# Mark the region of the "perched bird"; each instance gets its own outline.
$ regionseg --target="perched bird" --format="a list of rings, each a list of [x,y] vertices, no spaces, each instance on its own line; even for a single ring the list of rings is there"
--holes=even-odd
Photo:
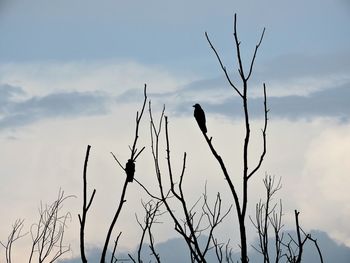
[[[127,181],[129,182],[133,182],[135,170],[135,162],[131,159],[129,159],[126,164],[125,169],[125,170],[127,177]]]
[[[198,103],[192,106],[196,109],[194,109],[194,116],[200,128],[203,133],[207,133],[206,122],[205,114],[203,110],[199,104]]]

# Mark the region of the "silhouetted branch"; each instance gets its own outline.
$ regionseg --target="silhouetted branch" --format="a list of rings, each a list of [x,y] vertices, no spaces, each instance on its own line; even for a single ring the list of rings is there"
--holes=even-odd
[[[149,246],[150,249],[157,262],[160,262],[160,258],[158,253],[156,251],[154,245],[154,240],[152,232],[152,227],[154,223],[158,223],[155,219],[165,213],[160,212],[159,209],[162,203],[162,202],[159,201],[155,203],[151,199],[149,202],[145,203],[142,202],[142,205],[146,213],[144,217],[143,223],[140,222],[136,214],[136,217],[137,221],[142,230],[142,232],[139,244],[138,251],[138,262],[142,262],[141,257],[141,251],[144,243],[145,235],[148,234],[150,243]]]
[[[253,57],[251,61],[250,67],[248,75],[245,79],[248,80],[250,77],[252,73],[253,67],[255,60],[257,52],[262,42],[264,36],[265,30],[265,28],[264,28],[261,35],[260,39],[257,45],[256,45]]]
[[[12,228],[11,232],[8,237],[7,242],[4,243],[0,241],[0,243],[5,249],[5,253],[6,261],[7,263],[11,263],[12,261],[12,254],[11,256],[13,244],[19,239],[26,235],[28,233],[22,234],[21,234],[24,224],[24,219],[17,219],[13,225],[12,224]]]
[[[239,65],[238,72],[242,82],[242,92],[233,84],[219,55],[206,33],[206,38],[215,54],[218,61],[229,83],[242,99],[245,127],[245,135],[243,149],[243,172],[242,176],[243,180],[243,192],[242,201],[240,202],[236,191],[220,155],[217,153],[212,144],[212,138],[209,139],[205,132],[202,132],[210,148],[212,153],[219,163],[229,186],[235,203],[240,230],[241,248],[241,259],[243,263],[248,263],[247,246],[247,242],[245,224],[245,218],[247,209],[248,195],[248,179],[261,167],[266,151],[266,137],[267,119],[266,92],[266,88],[264,83],[264,99],[265,123],[263,131],[263,151],[260,157],[260,159],[256,167],[249,173],[248,168],[248,152],[250,141],[250,125],[248,105],[248,81],[252,73],[257,52],[262,42],[265,31],[264,29],[254,51],[253,57],[250,63],[249,71],[247,76],[245,75],[240,46],[241,42],[239,40],[237,30],[237,16],[235,13],[234,18],[234,25],[233,32],[235,43],[237,60]]]
[[[85,242],[84,238],[85,234],[85,228],[87,213],[90,207],[96,192],[96,189],[94,189],[92,194],[90,197],[89,201],[87,203],[87,171],[89,156],[90,151],[91,147],[89,144],[87,147],[85,159],[84,163],[83,178],[83,207],[82,216],[78,215],[80,224],[80,248],[81,258],[83,263],[87,263],[87,259],[85,253]]]
[[[217,259],[219,263],[222,263],[223,261],[223,254],[222,247],[223,249],[223,244],[219,244],[217,239],[213,237],[212,238],[213,246],[214,246]]]
[[[160,197],[159,197],[165,206],[167,210],[175,225],[175,230],[184,238],[191,253],[191,257],[196,254],[195,250],[192,247],[191,239],[186,235],[186,230],[182,226],[179,220],[175,214],[168,201],[169,196],[170,192],[174,192],[179,197],[174,189],[174,182],[172,177],[171,166],[170,169],[170,173],[169,178],[171,186],[169,190],[165,193],[163,184],[162,175],[159,164],[159,139],[162,128],[162,124],[164,119],[164,111],[165,109],[164,106],[161,115],[159,119],[159,123],[160,124],[156,125],[153,118],[151,103],[149,103],[150,130],[151,143],[151,147],[155,170],[156,176],[158,182],[158,186],[160,193]],[[166,121],[165,127],[167,127],[167,123]],[[196,256],[198,260],[200,259]]]
[[[240,204],[237,192],[236,191],[232,181],[231,178],[228,173],[225,165],[224,162],[221,157],[216,151],[212,143],[212,138],[209,139],[207,135],[208,134],[203,133],[203,134],[212,153],[217,160],[223,172],[225,179],[226,179],[232,194],[234,199],[237,213],[239,216],[241,213]]]
[[[304,236],[305,234],[307,238],[313,242],[317,250],[318,254],[320,258],[320,262],[323,263],[323,258],[320,247],[319,246],[317,242],[317,239],[312,238],[310,233],[309,235],[308,233],[307,236],[303,230],[302,230],[304,234]]]
[[[133,255],[129,254],[128,255],[132,262],[136,263],[136,260],[131,256]]]
[[[124,203],[126,202],[125,198],[127,186],[128,184],[127,178],[126,177],[124,184],[121,195],[119,205],[118,203],[118,207],[114,216],[107,232],[107,233],[103,249],[101,255],[101,263],[105,263],[106,252],[107,252],[109,241],[113,230],[120,213]]]
[[[162,199],[158,197],[153,194],[141,183],[136,179],[134,179],[136,183],[140,185],[143,190],[151,197],[159,201],[163,200]]]
[[[70,250],[70,246],[63,245],[63,239],[66,226],[66,222],[69,217],[70,219],[70,214],[68,213],[62,215],[58,214],[62,207],[63,202],[68,198],[72,197],[74,196],[64,196],[64,192],[60,189],[57,199],[50,205],[40,206],[39,213],[40,217],[38,223],[32,225],[30,231],[32,238],[32,248],[30,253],[29,262],[31,262],[35,253],[37,252],[38,262],[54,262],[64,254]]]
[[[299,217],[300,211],[299,213],[296,209],[295,212],[295,220],[296,226],[297,240],[298,250],[298,254],[296,262],[298,263],[301,262],[301,258],[303,253],[303,246],[306,240],[307,239],[303,240],[302,241],[301,236],[299,222]]]
[[[266,154],[266,133],[268,120],[268,116],[269,109],[267,108],[266,95],[266,87],[264,82],[263,86],[264,94],[264,127],[262,130],[263,146],[263,150],[260,157],[259,161],[257,165],[249,174],[247,178],[248,179],[255,174],[256,170],[257,172],[261,166],[263,161]]]
[[[234,262],[232,256],[232,248],[229,248],[229,246],[230,240],[226,243],[225,250],[225,254],[226,262],[232,263]]]
[[[113,157],[115,160],[124,171],[125,171],[125,168],[124,167],[117,158],[114,154],[113,152],[110,152]]]
[[[128,183],[133,181],[134,177],[135,169],[135,163],[136,159],[144,149],[144,147],[138,152],[136,147],[138,138],[139,127],[144,111],[145,106],[147,101],[146,84],[144,86],[144,99],[140,113],[137,111],[136,117],[136,121],[135,134],[133,145],[130,149],[131,151],[131,155],[124,168],[119,161],[113,153],[111,153],[113,157],[126,174],[126,176],[121,195],[119,201],[120,199],[118,206],[111,223],[107,232],[104,245],[102,250],[100,263],[105,263],[105,259],[111,235],[121,211],[124,203],[126,202],[125,197]]]
[[[225,75],[227,80],[233,89],[237,92],[240,97],[242,97],[242,93],[238,90],[231,80],[231,78],[230,78],[226,68],[223,64],[221,59],[217,51],[210,40],[209,36],[208,35],[206,31],[205,34],[207,40],[210,45],[211,49],[213,50],[222,69]]]
[[[203,253],[204,255],[208,252],[210,248],[210,244],[213,239],[213,234],[216,227],[220,224],[221,224],[225,217],[230,213],[232,206],[232,204],[225,213],[221,215],[221,209],[222,201],[220,193],[218,191],[216,198],[213,208],[210,207],[208,203],[208,198],[206,188],[205,186],[205,191],[203,194],[203,200],[204,200],[202,208],[203,214],[206,217],[209,224],[208,229],[209,229],[209,233],[206,244],[204,248]]]
[[[141,257],[142,245],[143,247],[145,235],[147,231],[148,223],[149,222],[146,222],[146,226],[144,228],[143,226],[138,219],[137,215],[135,215],[136,217],[136,219],[138,223],[142,230],[141,238],[140,239],[138,249],[137,255],[138,259],[138,262],[142,262]]]
[[[282,257],[282,251],[281,247],[284,235],[284,233],[281,233],[281,231],[284,225],[282,223],[282,216],[283,212],[282,205],[282,201],[280,200],[278,209],[276,208],[279,211],[274,210],[271,217],[269,219],[271,223],[274,233],[275,249],[276,253],[275,258],[275,263],[279,262]]]
[[[112,251],[111,260],[110,262],[113,263],[117,262],[118,260],[115,255],[117,246],[118,246],[118,242],[120,237],[122,233],[123,232],[119,232],[119,233],[114,243],[114,246]]]
[[[246,82],[246,79],[244,75],[244,70],[241,56],[240,45],[241,43],[238,38],[237,29],[237,16],[238,15],[234,14],[234,37],[236,45],[236,51],[237,59],[239,64],[239,68],[238,70],[239,74],[242,79],[243,82]],[[243,90],[242,99],[245,95]],[[244,91],[246,88],[247,87],[244,87]]]
[[[193,216],[189,210],[188,210],[183,191],[182,190],[182,183],[185,169],[186,165],[186,153],[184,153],[182,171],[180,176],[179,193],[176,192],[174,186],[174,181],[173,177],[171,164],[170,145],[169,141],[168,122],[167,116],[165,116],[165,127],[166,143],[167,163],[169,176],[171,183],[171,192],[180,203],[185,217],[186,226],[187,226],[190,232],[187,237],[185,230],[181,228],[178,228],[178,230],[181,231],[183,236],[186,236],[187,242],[189,244],[191,244],[191,250],[195,259],[201,262],[206,262],[205,258],[201,251],[193,224]],[[169,210],[171,210],[169,206],[168,212],[171,214]],[[177,228],[178,227],[181,224],[177,224]],[[176,217],[174,215],[173,219]],[[178,223],[177,219],[176,220]]]
[[[301,213],[296,210],[294,212],[296,228],[296,236],[297,236],[296,240],[293,238],[291,234],[288,234],[289,240],[288,242],[282,242],[282,238],[279,244],[283,245],[286,250],[282,256],[286,257],[288,263],[298,263],[302,262],[302,258],[304,251],[304,247],[307,241],[309,240],[314,243],[315,246],[317,250],[320,260],[321,263],[323,263],[323,259],[321,251],[319,246],[318,245],[317,240],[311,237],[311,234],[307,233],[306,234],[300,226],[299,219],[299,214]]]
[[[250,217],[249,217],[252,223],[256,229],[258,234],[259,242],[259,248],[253,247],[256,251],[263,255],[265,263],[270,263],[269,246],[268,247],[269,238],[268,231],[270,222],[275,232],[275,236],[276,262],[278,262],[281,256],[280,241],[279,232],[281,229],[281,219],[282,211],[279,212],[280,216],[281,217],[277,217],[277,211],[276,213],[277,204],[272,203],[273,196],[281,189],[281,179],[275,184],[275,177],[270,176],[266,175],[263,181],[266,191],[266,200],[264,201],[260,200],[258,204],[256,204],[255,221]],[[279,209],[282,209],[281,205]]]
[[[134,161],[136,161],[136,159],[139,155],[144,149],[146,147],[143,147],[137,154],[136,143],[137,145],[139,127],[140,122],[142,118],[143,114],[147,99],[146,87],[147,87],[145,83],[144,88],[144,99],[140,114],[137,111],[136,118],[136,124],[135,135],[133,145],[131,151],[131,155],[130,159]]]
[[[168,118],[164,114],[164,108],[159,121],[160,125],[156,125],[153,119],[151,104],[149,110],[150,116],[151,147],[160,194],[160,197],[155,197],[161,200],[175,225],[175,229],[184,239],[189,249],[190,253],[191,262],[206,262],[205,255],[211,249],[210,244],[214,230],[222,221],[225,216],[230,212],[230,207],[226,213],[221,214],[221,200],[220,195],[218,195],[213,208],[209,206],[207,197],[205,192],[203,200],[202,211],[200,212],[196,211],[197,204],[203,199],[199,198],[191,207],[188,206],[183,189],[186,167],[186,153],[183,154],[182,168],[177,183],[173,171],[171,158],[169,129],[168,128]],[[170,186],[168,191],[165,189],[161,170],[159,164],[159,138],[162,127],[163,117],[165,123],[166,158],[167,162],[167,169]],[[178,203],[181,207],[182,218],[176,214],[169,201],[167,201],[172,197],[173,203]],[[205,231],[209,236],[203,248],[200,247],[199,242],[199,238]],[[154,197],[150,192],[149,195]]]

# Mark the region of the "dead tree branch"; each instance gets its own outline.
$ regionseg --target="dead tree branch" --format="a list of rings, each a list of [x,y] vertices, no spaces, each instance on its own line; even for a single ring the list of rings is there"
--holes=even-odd
[[[32,246],[29,259],[29,262],[32,262],[34,254],[37,254],[37,258],[38,262],[54,262],[64,254],[70,250],[70,245],[64,245],[63,240],[66,227],[66,223],[69,218],[70,220],[70,213],[66,213],[62,215],[59,213],[63,205],[63,202],[67,199],[74,196],[64,196],[64,191],[59,190],[58,196],[56,200],[50,205],[41,205],[39,209],[39,219],[38,223],[32,225],[30,231],[32,239]]]
[[[136,214],[136,217],[137,221],[142,230],[142,232],[138,248],[138,262],[142,262],[141,258],[141,254],[142,248],[144,244],[144,240],[147,233],[150,242],[149,247],[152,253],[152,254],[155,258],[156,262],[160,263],[160,257],[158,253],[156,251],[154,244],[154,238],[152,232],[152,230],[153,224],[158,223],[160,222],[156,219],[165,213],[160,211],[160,207],[163,203],[161,201],[153,202],[155,201],[151,200],[145,203],[143,201],[142,204],[145,212],[145,215],[142,223],[141,223],[138,218]]]
[[[266,175],[263,181],[266,191],[266,198],[264,201],[260,200],[258,204],[256,204],[255,220],[249,217],[257,232],[259,240],[259,248],[253,247],[256,251],[263,255],[264,263],[270,263],[269,242],[269,236],[268,231],[271,223],[274,230],[276,239],[275,242],[276,255],[275,262],[278,262],[281,257],[280,240],[279,233],[282,227],[281,222],[282,211],[276,211],[277,207],[277,203],[273,203],[272,201],[276,192],[280,190],[282,186],[280,180],[276,183],[274,176]],[[277,216],[279,213],[279,217]]]
[[[124,168],[112,152],[114,158],[125,172],[126,176],[121,195],[119,200],[120,200],[116,211],[108,230],[106,236],[103,248],[101,255],[100,263],[105,263],[106,254],[111,236],[114,228],[123,206],[126,201],[125,197],[128,184],[129,183],[133,182],[135,170],[135,164],[137,157],[141,154],[145,147],[138,151],[136,147],[139,136],[139,127],[144,111],[147,100],[146,85],[145,83],[144,90],[144,99],[141,111],[137,111],[136,117],[136,121],[135,134],[133,144],[130,148],[131,154],[129,159]]]
[[[318,245],[317,240],[311,237],[311,234],[305,232],[300,226],[299,220],[299,216],[300,212],[296,210],[294,212],[295,218],[296,230],[297,240],[294,240],[292,236],[290,235],[289,234],[290,240],[287,244],[283,244],[287,247],[288,251],[289,252],[284,254],[289,262],[292,263],[300,263],[302,260],[302,255],[303,257],[305,243],[309,240],[309,241],[313,242],[317,250],[320,260],[321,263],[323,263],[323,257],[320,249]],[[294,249],[292,246],[293,242],[296,247]]]
[[[5,249],[5,253],[6,261],[7,263],[11,263],[12,261],[12,249],[15,242],[19,239],[26,235],[28,233],[23,234],[21,233],[23,229],[24,223],[24,219],[17,219],[13,225],[12,224],[12,229],[8,237],[7,242],[4,242],[6,243],[0,241],[0,243]]]
[[[243,169],[242,173],[243,183],[243,192],[242,201],[240,202],[238,195],[230,178],[231,178],[221,157],[214,148],[212,144],[212,138],[209,139],[205,132],[203,134],[212,153],[219,163],[225,178],[227,181],[235,203],[240,230],[240,236],[241,242],[240,246],[241,250],[241,259],[243,263],[247,263],[248,261],[246,232],[245,225],[245,220],[247,208],[248,196],[248,181],[258,170],[260,168],[266,153],[266,142],[267,116],[268,110],[266,104],[266,88],[264,83],[264,117],[265,123],[262,131],[263,143],[263,150],[257,165],[250,173],[248,169],[249,165],[248,160],[249,155],[248,151],[249,147],[251,134],[250,125],[250,119],[248,103],[248,81],[252,74],[257,52],[262,42],[265,31],[264,29],[255,48],[253,56],[250,62],[248,74],[245,74],[241,53],[240,45],[241,43],[238,37],[237,28],[237,18],[235,13],[234,18],[234,36],[238,66],[238,72],[242,82],[242,89],[240,89],[232,82],[227,70],[222,61],[216,49],[210,40],[207,33],[205,33],[206,38],[218,61],[222,70],[223,71],[228,82],[242,100],[244,114],[245,130],[245,135],[243,149]]]
[[[118,261],[118,260],[116,256],[116,249],[118,245],[119,239],[122,233],[123,232],[119,232],[119,233],[116,239],[115,238],[114,246],[112,252],[111,259],[110,263],[114,263]]]
[[[212,249],[211,243],[215,229],[230,212],[231,207],[224,213],[222,213],[222,201],[219,193],[217,196],[213,206],[209,205],[206,189],[202,198],[200,198],[191,206],[188,205],[183,189],[186,167],[186,162],[187,156],[186,151],[183,155],[182,166],[178,176],[175,175],[172,167],[170,139],[167,116],[164,116],[164,107],[159,120],[159,124],[155,124],[152,113],[151,104],[149,104],[151,140],[151,147],[155,170],[160,196],[156,196],[146,191],[151,197],[162,202],[167,212],[170,216],[175,226],[175,231],[179,233],[184,239],[190,251],[190,257],[192,262],[206,262],[205,256],[210,249]],[[160,136],[162,129],[162,123],[164,123],[165,133],[167,172],[169,180],[169,189],[165,189],[166,182],[163,181],[162,172],[159,163],[159,152]],[[208,239],[204,242],[204,246],[199,245],[199,237],[204,237]],[[197,206],[202,199],[203,202],[201,211],[197,211]],[[176,212],[173,206],[177,203],[182,208]],[[177,214],[182,213],[182,217]]]
[[[89,201],[87,201],[87,171],[89,156],[91,147],[89,144],[87,147],[85,159],[84,163],[83,178],[83,207],[82,216],[78,215],[80,224],[80,248],[81,258],[83,263],[87,263],[87,260],[85,252],[85,238],[84,240],[85,232],[85,228],[87,213],[90,207],[96,192],[96,189],[94,189],[92,194],[89,199]]]

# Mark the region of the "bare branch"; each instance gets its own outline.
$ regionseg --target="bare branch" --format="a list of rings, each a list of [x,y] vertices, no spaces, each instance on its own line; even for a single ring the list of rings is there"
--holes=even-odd
[[[225,75],[227,80],[233,89],[237,92],[240,97],[243,97],[242,94],[233,83],[231,80],[231,78],[229,76],[225,66],[224,66],[220,57],[217,51],[211,42],[209,37],[206,31],[205,34],[205,35],[208,42],[211,48],[214,52],[216,56],[221,68],[223,71]]]
[[[100,262],[105,263],[105,259],[111,235],[118,219],[123,206],[126,201],[125,198],[128,183],[133,181],[134,177],[135,169],[135,161],[136,159],[144,149],[144,146],[137,154],[137,148],[136,148],[138,137],[139,127],[144,111],[147,100],[146,85],[145,83],[144,88],[144,100],[142,105],[141,112],[137,112],[136,116],[136,120],[135,135],[133,145],[131,149],[131,154],[130,158],[127,162],[124,168],[119,161],[112,152],[114,158],[125,172],[126,174],[125,180],[117,209],[112,220],[106,235],[105,242],[102,250]]]
[[[85,238],[84,240],[85,232],[85,228],[87,213],[91,205],[96,192],[96,189],[94,189],[92,194],[88,202],[87,201],[87,171],[89,156],[91,147],[89,144],[87,147],[85,159],[84,163],[83,178],[83,207],[82,216],[78,215],[80,224],[80,248],[81,258],[83,263],[87,263],[87,260],[85,252]]]
[[[115,160],[124,171],[125,171],[125,168],[124,167],[117,158],[114,154],[113,152],[110,152],[113,157]]]
[[[241,43],[238,38],[237,27],[237,14],[234,14],[234,37],[236,45],[236,51],[237,59],[239,64],[239,68],[238,70],[239,74],[243,81],[244,83],[246,79],[244,75],[244,70],[241,56],[240,45]],[[243,91],[242,98],[245,96]]]
[[[140,114],[137,111],[136,121],[136,125],[134,141],[131,152],[131,156],[130,159],[134,161],[135,161],[137,157],[143,150],[143,149],[136,155],[136,147],[137,141],[139,136],[138,135],[140,121],[141,121],[145,107],[147,100],[147,96],[146,89],[147,85],[145,83],[144,88],[144,99]],[[136,156],[135,158],[135,154]]]
[[[217,160],[223,172],[225,179],[226,179],[229,186],[234,199],[237,213],[240,218],[241,212],[241,211],[239,199],[236,191],[232,181],[228,173],[225,165],[221,157],[216,151],[213,145],[212,144],[212,140],[208,138],[207,134],[205,133],[203,133],[203,134],[212,153]]]
[[[266,134],[268,119],[268,114],[269,110],[267,109],[266,94],[266,87],[264,82],[263,86],[264,90],[264,128],[262,129],[263,145],[263,150],[260,157],[259,161],[257,165],[249,174],[247,178],[248,179],[256,173],[254,172],[257,172],[261,166],[263,161],[266,154]]]
[[[63,245],[63,239],[66,226],[66,221],[71,218],[69,213],[61,215],[59,213],[62,207],[63,202],[68,198],[72,197],[74,196],[64,196],[64,192],[60,188],[57,199],[50,205],[40,206],[39,211],[39,220],[37,224],[33,224],[30,231],[32,238],[32,246],[29,258],[29,262],[31,262],[33,258],[34,254],[37,254],[38,262],[53,262],[59,258],[64,254],[70,250],[70,246]]]
[[[317,242],[317,239],[312,238],[310,234],[309,234],[305,236],[307,237],[307,238],[313,242],[317,250],[318,254],[320,258],[320,262],[323,263],[324,261],[323,262],[323,257],[319,246]]]
[[[28,233],[22,234],[21,234],[24,224],[24,219],[17,219],[13,225],[12,224],[12,229],[8,237],[7,242],[4,242],[6,243],[0,241],[0,243],[5,249],[6,262],[9,263],[13,262],[12,261],[12,248],[15,242],[19,239],[26,235]]]
[[[279,211],[277,211],[277,204],[272,203],[273,198],[277,191],[281,190],[281,178],[276,184],[274,176],[265,175],[264,181],[263,179],[266,192],[266,199],[263,201],[261,200],[256,204],[255,221],[250,217],[249,217],[251,221],[256,229],[258,236],[259,243],[259,247],[252,247],[258,252],[263,255],[265,263],[270,262],[269,247],[269,237],[268,230],[271,223],[274,230],[275,238],[275,245],[276,253],[275,262],[277,263],[281,257],[281,247],[282,237],[280,237],[280,231],[282,227],[281,221],[282,213],[282,204],[280,203]]]
[[[250,67],[248,75],[245,79],[248,80],[250,77],[251,76],[253,67],[255,60],[257,52],[262,42],[264,36],[265,30],[265,28],[264,28],[261,35],[260,39],[257,45],[256,45],[253,57],[251,61]]]
[[[123,232],[119,232],[119,233],[114,243],[114,246],[112,252],[111,259],[110,263],[118,262],[116,261],[118,260],[115,255],[117,246],[118,246],[118,242],[120,237],[122,233]]]
[[[105,263],[106,252],[107,252],[109,241],[113,230],[120,213],[122,209],[123,205],[126,201],[125,198],[128,182],[126,177],[125,180],[121,195],[118,207],[110,225],[106,236],[104,245],[101,256],[101,263]]]

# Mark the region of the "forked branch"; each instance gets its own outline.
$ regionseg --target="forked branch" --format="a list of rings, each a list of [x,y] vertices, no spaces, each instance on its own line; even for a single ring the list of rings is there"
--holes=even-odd
[[[24,220],[22,219],[17,219],[13,225],[12,224],[12,229],[10,233],[6,242],[1,242],[0,240],[1,247],[2,245],[5,249],[5,253],[6,261],[7,263],[11,263],[12,261],[12,249],[15,242],[19,239],[26,235],[28,233],[22,234],[22,230],[24,225]]]
[[[236,55],[238,63],[238,71],[242,84],[242,88],[238,90],[237,86],[231,80],[226,68],[222,62],[220,56],[210,40],[207,33],[205,33],[206,38],[218,61],[222,70],[224,73],[227,80],[231,87],[235,90],[242,100],[242,104],[244,113],[245,133],[243,149],[243,172],[242,170],[243,187],[242,199],[241,202],[220,155],[217,153],[212,144],[212,138],[209,139],[205,131],[203,134],[212,153],[219,163],[225,178],[230,188],[236,207],[240,230],[241,245],[240,243],[241,251],[241,259],[243,263],[247,263],[248,261],[247,242],[245,224],[245,218],[247,209],[248,197],[248,179],[255,174],[260,168],[266,153],[266,139],[267,119],[266,92],[266,88],[264,83],[264,116],[265,122],[263,130],[263,150],[260,156],[258,163],[253,170],[249,172],[248,167],[250,138],[251,137],[250,130],[250,117],[248,101],[248,81],[252,74],[257,52],[262,42],[265,31],[265,27],[256,46],[251,60],[249,66],[249,70],[247,76],[245,73],[240,47],[241,43],[238,36],[237,27],[237,16],[235,13],[234,18],[234,25],[233,32],[236,51]]]
[[[145,147],[138,151],[136,147],[139,135],[139,127],[144,111],[145,106],[147,101],[146,84],[144,86],[144,100],[141,108],[141,112],[137,111],[136,118],[135,136],[132,147],[129,147],[131,151],[131,155],[124,168],[120,162],[113,153],[111,153],[113,157],[126,174],[125,181],[123,186],[121,195],[120,197],[118,206],[115,213],[108,230],[106,236],[102,252],[101,257],[100,263],[105,263],[109,242],[114,228],[117,221],[121,212],[123,206],[126,201],[125,198],[128,183],[132,182],[134,178],[135,168],[135,162],[137,158],[141,153]]]

